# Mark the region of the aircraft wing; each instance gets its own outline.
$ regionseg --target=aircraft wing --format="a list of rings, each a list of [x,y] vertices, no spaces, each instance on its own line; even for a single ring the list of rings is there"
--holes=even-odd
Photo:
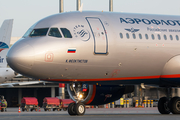
[[[4,83],[0,84],[0,87],[11,87],[18,86],[29,85],[43,83],[44,85],[44,81],[32,81],[28,82],[23,82],[9,83]]]

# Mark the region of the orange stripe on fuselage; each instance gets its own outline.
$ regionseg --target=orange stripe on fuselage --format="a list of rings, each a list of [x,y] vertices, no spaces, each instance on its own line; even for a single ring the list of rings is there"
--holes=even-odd
[[[161,75],[161,78],[180,78],[180,74],[175,74],[173,75]]]
[[[146,79],[156,79],[160,78],[160,75],[156,76],[150,76],[136,77],[131,77],[117,78],[104,78],[90,79],[45,79],[43,80],[54,81],[71,81],[75,82],[82,81],[105,81],[120,80],[131,80]]]
[[[180,78],[180,74],[176,74],[174,75],[162,75],[150,76],[146,76],[134,77],[130,77],[116,78],[104,78],[90,79],[44,79],[42,80],[53,81],[65,81],[68,82],[66,81],[79,82],[94,81],[111,81],[126,80],[136,80],[149,79],[153,79],[168,78]]]

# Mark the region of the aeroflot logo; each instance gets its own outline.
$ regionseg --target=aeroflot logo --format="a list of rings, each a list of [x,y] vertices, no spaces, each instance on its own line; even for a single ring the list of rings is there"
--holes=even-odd
[[[77,25],[74,27],[74,31],[73,29],[75,37],[79,38],[84,41],[88,41],[90,37],[90,34],[88,30],[85,30],[87,29],[83,26],[85,25]]]
[[[143,18],[145,19],[133,18],[120,18],[120,22],[122,23],[131,24],[138,24],[142,23],[148,25],[154,24],[157,25],[167,25],[174,26],[179,25],[180,27],[180,20],[161,20],[151,19],[147,19]]]
[[[77,33],[82,37],[83,37],[87,34],[88,34],[84,29],[78,32]]]
[[[139,30],[139,29],[130,28],[132,29],[124,29],[126,30],[133,33],[136,32],[140,31]]]
[[[9,48],[7,44],[3,42],[0,42],[0,52],[5,49]]]

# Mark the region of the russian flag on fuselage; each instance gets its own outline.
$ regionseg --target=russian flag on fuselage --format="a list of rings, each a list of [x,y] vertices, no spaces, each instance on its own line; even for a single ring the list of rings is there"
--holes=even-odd
[[[76,48],[68,48],[67,54],[68,53],[76,53]]]

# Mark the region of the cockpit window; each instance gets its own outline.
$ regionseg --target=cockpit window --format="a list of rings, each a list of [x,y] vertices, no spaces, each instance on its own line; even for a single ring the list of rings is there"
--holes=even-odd
[[[58,28],[51,28],[48,34],[50,36],[55,37],[62,38],[62,36],[59,31]]]
[[[65,38],[72,38],[72,36],[69,30],[65,28],[60,28]]]
[[[45,36],[46,35],[49,28],[41,28],[37,29],[33,29],[33,31],[31,32],[29,36],[31,37],[38,36]]]
[[[32,25],[23,36],[23,38],[30,36],[28,35],[30,34],[37,23],[36,23]]]

